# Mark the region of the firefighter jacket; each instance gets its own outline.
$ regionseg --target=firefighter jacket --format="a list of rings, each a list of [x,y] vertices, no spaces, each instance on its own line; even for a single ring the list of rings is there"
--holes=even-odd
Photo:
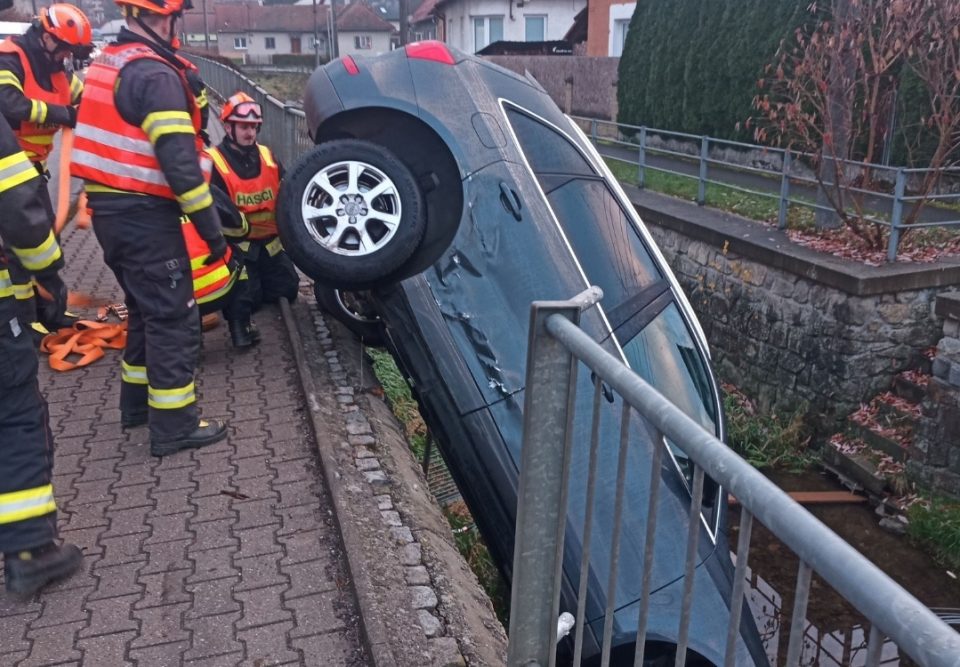
[[[208,149],[216,173],[214,182],[221,181],[236,206],[245,216],[249,225],[248,239],[253,240],[269,240],[277,237],[276,212],[281,176],[280,167],[269,148],[261,144],[256,145],[255,159],[243,160],[245,151],[226,137],[219,147]]]
[[[41,47],[35,35],[29,32],[25,36],[8,38],[0,44],[0,105],[22,148],[33,162],[44,162],[53,148],[54,135],[63,126],[73,126],[76,116],[73,106],[78,102],[83,91],[83,85],[77,76],[64,70],[62,65],[54,66],[47,63],[44,55],[35,55]]]

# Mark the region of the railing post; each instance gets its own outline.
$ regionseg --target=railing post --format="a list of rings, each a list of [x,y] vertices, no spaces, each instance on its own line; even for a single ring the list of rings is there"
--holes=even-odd
[[[789,195],[790,183],[789,178],[792,162],[792,157],[789,149],[784,152],[782,169],[778,216],[778,229],[785,229],[787,225],[787,216],[789,204]]]
[[[699,170],[698,184],[697,205],[705,205],[706,183],[708,171],[709,139],[706,135],[701,138],[701,144]]]
[[[533,302],[531,309],[524,415],[513,566],[508,661],[509,667],[524,667],[534,664],[546,667],[554,665],[569,468],[570,431],[576,382],[576,360],[566,348],[545,330],[546,318],[557,314],[578,324],[581,308],[570,302]]]
[[[640,134],[638,156],[638,165],[637,184],[639,188],[644,188],[645,182],[645,146],[647,133],[645,125],[640,127]]]
[[[596,146],[597,145],[598,129],[598,123],[596,119],[591,119],[590,134],[592,143]]]
[[[903,199],[905,192],[905,185],[906,175],[903,168],[898,168],[896,178],[894,196],[891,219],[891,223],[887,256],[887,260],[891,262],[896,261],[897,249],[902,226],[903,206]]]
[[[292,113],[290,105],[285,105],[283,111],[284,123],[287,127],[285,142],[287,155],[285,159],[287,164],[293,164],[298,154],[297,147],[297,119],[296,114]]]

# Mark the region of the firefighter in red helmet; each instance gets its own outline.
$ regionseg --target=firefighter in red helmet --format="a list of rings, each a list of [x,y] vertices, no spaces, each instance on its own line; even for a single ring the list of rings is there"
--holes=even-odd
[[[103,250],[105,259],[123,289],[129,313],[127,343],[122,362],[120,402],[122,423],[126,428],[148,423],[152,455],[161,456],[217,442],[227,435],[225,422],[199,418],[194,379],[201,338],[200,319],[191,277],[193,265],[210,266],[225,262],[229,254],[208,183],[210,164],[199,135],[201,114],[187,77],[187,65],[176,55],[178,23],[186,6],[183,0],[117,0],[127,21],[116,42],[109,44],[87,71],[85,95],[80,106],[74,142],[72,174],[85,179],[94,230]],[[191,259],[180,219],[187,215],[207,251]]]
[[[25,34],[8,38],[0,44],[0,108],[13,130],[21,147],[41,174],[46,175],[45,162],[52,148],[55,135],[63,127],[73,127],[76,120],[76,106],[84,89],[80,79],[66,68],[65,62],[87,59],[92,49],[92,28],[85,14],[76,6],[58,3],[42,8]],[[20,314],[33,330],[38,340],[47,330],[71,323],[63,312],[55,313],[41,306],[39,313],[29,270],[13,258],[10,268]],[[53,207],[47,192],[43,191],[39,195],[52,217]]]
[[[246,277],[245,298],[237,298],[224,312],[234,345],[240,347],[252,345],[259,340],[259,335],[249,316],[264,302],[271,303],[283,298],[293,301],[297,296],[299,280],[295,267],[280,243],[276,222],[276,208],[283,168],[270,149],[256,140],[263,121],[261,106],[244,92],[237,92],[225,102],[220,117],[225,129],[225,137],[217,147],[208,150],[214,165],[212,182],[225,190],[249,222],[249,231],[244,239],[233,239],[242,257]]]

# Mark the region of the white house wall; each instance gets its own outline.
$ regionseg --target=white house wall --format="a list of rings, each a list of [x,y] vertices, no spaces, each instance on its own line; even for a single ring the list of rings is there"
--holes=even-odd
[[[339,53],[341,56],[353,54],[367,56],[377,55],[391,51],[391,34],[387,32],[360,32],[340,31],[337,36],[338,38]],[[355,36],[368,36],[372,38],[372,44],[370,49],[359,49],[355,48]]]
[[[313,54],[313,32],[294,34],[278,32],[273,33],[269,32],[235,33],[221,32],[217,41],[218,50],[219,54],[226,57],[239,59],[248,58],[260,61],[275,54],[291,54],[291,37],[300,37],[300,54],[305,55]],[[320,48],[321,56],[326,56],[326,37],[325,30],[321,29],[319,33]],[[245,36],[247,40],[247,49],[234,49],[234,39],[241,36]],[[275,49],[266,49],[266,40],[269,36],[275,39]]]
[[[473,21],[473,17],[503,17],[503,41],[526,41],[525,28],[525,16],[546,16],[545,40],[561,40],[572,25],[576,14],[586,6],[586,0],[530,0],[517,8],[517,3],[506,0],[463,0],[442,5],[447,23],[447,43],[454,47],[470,53],[475,52]]]

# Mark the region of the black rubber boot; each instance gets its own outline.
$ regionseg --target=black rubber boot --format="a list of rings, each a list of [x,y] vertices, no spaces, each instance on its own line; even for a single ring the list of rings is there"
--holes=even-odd
[[[201,420],[195,430],[188,435],[174,441],[151,441],[151,455],[160,457],[172,454],[184,450],[200,448],[207,445],[215,443],[226,437],[227,433],[226,423],[220,420]]]
[[[247,326],[248,332],[255,345],[261,341],[261,335],[258,328],[254,322],[248,320]]]
[[[234,347],[241,348],[245,348],[253,346],[256,342],[251,334],[249,322],[245,322],[242,320],[229,320],[228,324],[231,340]]]
[[[66,544],[59,546],[52,544],[45,547],[22,552],[5,554],[4,562],[6,589],[12,593],[26,595],[32,594],[51,581],[69,576],[79,568],[83,557],[80,549],[74,545]]]

